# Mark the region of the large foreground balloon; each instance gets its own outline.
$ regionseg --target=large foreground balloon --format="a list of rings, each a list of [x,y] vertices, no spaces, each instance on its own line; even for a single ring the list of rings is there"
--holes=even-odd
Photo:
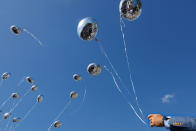
[[[98,26],[96,20],[90,17],[87,17],[83,19],[79,22],[77,29],[78,36],[83,40],[88,41],[93,39],[97,39],[95,38],[98,31]]]
[[[10,28],[11,32],[15,34],[15,35],[19,35],[22,31],[20,28],[14,25],[13,24]]]
[[[87,69],[88,73],[92,75],[92,76],[96,76],[100,74],[101,72],[101,66],[95,63],[92,63],[88,65]]]
[[[140,0],[121,0],[119,7],[120,12],[121,16],[127,19],[128,20],[132,21],[136,19],[140,16],[142,9],[142,5]]]

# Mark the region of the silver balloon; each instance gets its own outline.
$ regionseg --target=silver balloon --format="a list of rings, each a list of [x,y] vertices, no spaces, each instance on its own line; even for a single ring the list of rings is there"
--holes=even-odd
[[[20,97],[18,93],[12,93],[12,98],[14,99],[18,99]]]
[[[54,124],[55,129],[56,128],[60,128],[62,124],[61,123],[60,121],[55,121]]]
[[[140,15],[142,11],[142,5],[140,0],[121,0],[119,7],[120,12],[121,16],[127,19],[128,20],[132,21],[137,19]]]
[[[88,65],[87,69],[88,73],[92,75],[92,76],[96,76],[100,74],[101,72],[101,66],[95,63],[92,63]]]
[[[74,74],[73,77],[74,80],[77,81],[83,80],[82,79],[82,77],[80,75],[76,74]]]
[[[4,80],[8,79],[10,77],[10,73],[6,72],[2,74],[1,78]]]
[[[88,41],[93,39],[97,39],[95,38],[98,31],[98,26],[96,20],[90,17],[87,17],[83,19],[79,22],[77,29],[78,36],[83,40]]]
[[[13,33],[16,35],[19,35],[22,31],[20,28],[14,25],[13,24],[10,28],[10,29],[12,32]]]
[[[18,117],[14,117],[12,121],[14,123],[16,123],[20,121],[20,118]]]
[[[43,101],[43,95],[38,95],[37,98],[37,102],[39,102],[39,103]]]
[[[70,98],[72,99],[76,99],[78,97],[78,93],[74,91],[73,90],[70,94]]]
[[[39,88],[35,85],[33,85],[31,88],[32,91],[35,91]]]
[[[4,119],[8,119],[10,115],[10,113],[5,113],[3,117]]]
[[[29,77],[26,77],[26,81],[31,84],[35,82],[34,81],[31,77],[27,76]]]

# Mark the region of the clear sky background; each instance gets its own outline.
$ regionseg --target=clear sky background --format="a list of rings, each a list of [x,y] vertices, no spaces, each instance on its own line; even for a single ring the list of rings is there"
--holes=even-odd
[[[22,117],[33,104],[36,96],[40,93],[44,95],[44,101],[36,106],[36,107],[26,120],[21,123],[15,131],[46,131],[51,122],[61,110],[68,100],[69,92],[73,90],[78,92],[79,96],[64,113],[60,119],[63,124],[61,128],[57,129],[52,128],[52,131],[122,131],[141,131],[146,130],[145,126],[141,123],[116,89],[111,77],[105,70],[98,77],[92,77],[87,73],[86,68],[88,64],[94,62],[103,65],[109,66],[101,54],[97,44],[93,41],[87,42],[80,40],[77,35],[77,25],[80,20],[85,17],[93,17],[98,21],[99,29],[97,37],[102,43],[112,62],[125,82],[128,88],[130,88],[129,83],[128,72],[125,59],[119,20],[119,0],[16,0],[2,0],[0,6],[0,72],[11,72],[12,76],[0,86],[0,102],[3,102],[11,93],[16,91],[21,93],[31,86],[25,83],[17,88],[17,83],[25,76],[29,75],[33,77],[40,89],[37,92],[29,94],[13,113],[16,116]],[[141,17],[133,22],[124,20],[126,25],[125,32],[125,37],[128,47],[128,54],[130,58],[136,89],[140,104],[146,116],[151,113],[159,113],[167,115],[190,116],[196,116],[195,92],[196,92],[196,31],[195,0],[142,0],[143,8]],[[24,33],[18,36],[13,35],[9,30],[9,27],[14,24],[27,29],[36,35],[44,44],[41,48],[31,37]],[[84,82],[75,82],[71,77],[75,73],[81,74],[85,80],[87,87],[87,94],[85,103],[80,107],[84,86]],[[168,94],[175,96],[167,103],[163,103],[162,98]],[[151,128],[152,131],[162,131],[166,129]],[[5,127],[5,120],[0,126]],[[133,97],[129,98],[135,104]],[[5,109],[9,107],[10,102]]]

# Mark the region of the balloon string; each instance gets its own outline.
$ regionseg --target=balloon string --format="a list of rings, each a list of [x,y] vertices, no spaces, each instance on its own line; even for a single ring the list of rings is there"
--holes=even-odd
[[[26,119],[36,106],[38,102],[34,103],[33,105],[24,116],[22,120],[19,122],[21,123]],[[14,131],[20,124],[17,124],[12,130]]]
[[[71,100],[70,99],[66,105],[65,105],[63,109],[57,116],[53,121],[47,130],[48,131],[50,131],[52,126],[54,122],[55,121],[59,119],[60,117],[65,111],[69,106],[71,104]]]
[[[104,49],[102,45],[100,44],[102,43],[99,43],[99,47],[102,53],[110,65],[115,74],[116,75],[123,86],[126,87],[122,79],[121,78],[114,66],[111,61]],[[127,87],[126,89],[127,91],[128,93],[129,91],[127,89]]]
[[[9,131],[13,131],[14,127],[12,124],[9,129]]]
[[[11,121],[9,117],[8,120],[8,121],[4,129],[4,131],[6,131],[6,130],[8,127]]]
[[[76,110],[72,111],[74,113],[71,113],[71,115],[78,112],[82,107],[83,106],[86,99],[87,90],[87,86],[85,80],[83,80],[84,82],[84,91],[82,99],[82,101],[79,106]]]
[[[3,78],[0,82],[0,87],[2,87],[4,81]]]
[[[29,94],[31,90],[28,90],[20,99],[10,111],[9,113],[13,112],[22,101],[25,96]]]
[[[24,84],[23,83],[25,79],[26,78],[22,78],[17,85],[18,87],[22,85],[20,84]]]
[[[103,47],[100,42],[99,45],[101,51],[105,57],[112,68],[112,70],[113,70],[115,74],[123,85],[124,85],[124,84],[121,78],[116,70],[108,56]],[[99,42],[98,39],[97,42]],[[126,87],[126,86],[125,85],[125,87]],[[118,88],[118,90],[119,90],[119,89]],[[140,116],[140,118],[141,118],[141,117]]]
[[[25,115],[22,121],[24,121],[33,110],[36,106],[38,102],[36,102]]]
[[[0,109],[4,107],[7,102],[11,99],[11,96],[10,96],[0,105]]]
[[[125,34],[124,33],[122,24],[124,24],[124,28],[125,26],[125,24],[123,20],[122,21],[122,17],[120,17],[120,27],[122,35],[124,48],[126,61],[128,68],[129,74],[129,78],[131,83],[132,89],[133,90],[136,102],[136,104],[142,116],[145,120],[145,124],[148,128],[144,114],[141,108],[140,107],[138,100],[137,94],[136,93],[135,86],[133,81],[131,68],[128,55],[127,50],[127,45],[125,39]]]
[[[135,114],[139,119],[142,123],[146,124],[144,120],[140,117],[133,106],[127,99],[121,90],[112,72],[105,66],[104,65],[104,69],[111,75],[113,80],[115,84],[117,89],[126,101],[130,107],[131,107]]]
[[[43,46],[43,43],[32,33],[26,29],[23,29],[23,31],[30,35],[34,40],[38,42],[39,45]]]

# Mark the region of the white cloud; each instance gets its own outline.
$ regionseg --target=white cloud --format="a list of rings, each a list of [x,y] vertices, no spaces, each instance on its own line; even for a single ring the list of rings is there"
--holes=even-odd
[[[161,99],[162,101],[162,103],[170,103],[171,101],[175,96],[176,95],[171,94],[168,94],[164,95],[165,96]]]

